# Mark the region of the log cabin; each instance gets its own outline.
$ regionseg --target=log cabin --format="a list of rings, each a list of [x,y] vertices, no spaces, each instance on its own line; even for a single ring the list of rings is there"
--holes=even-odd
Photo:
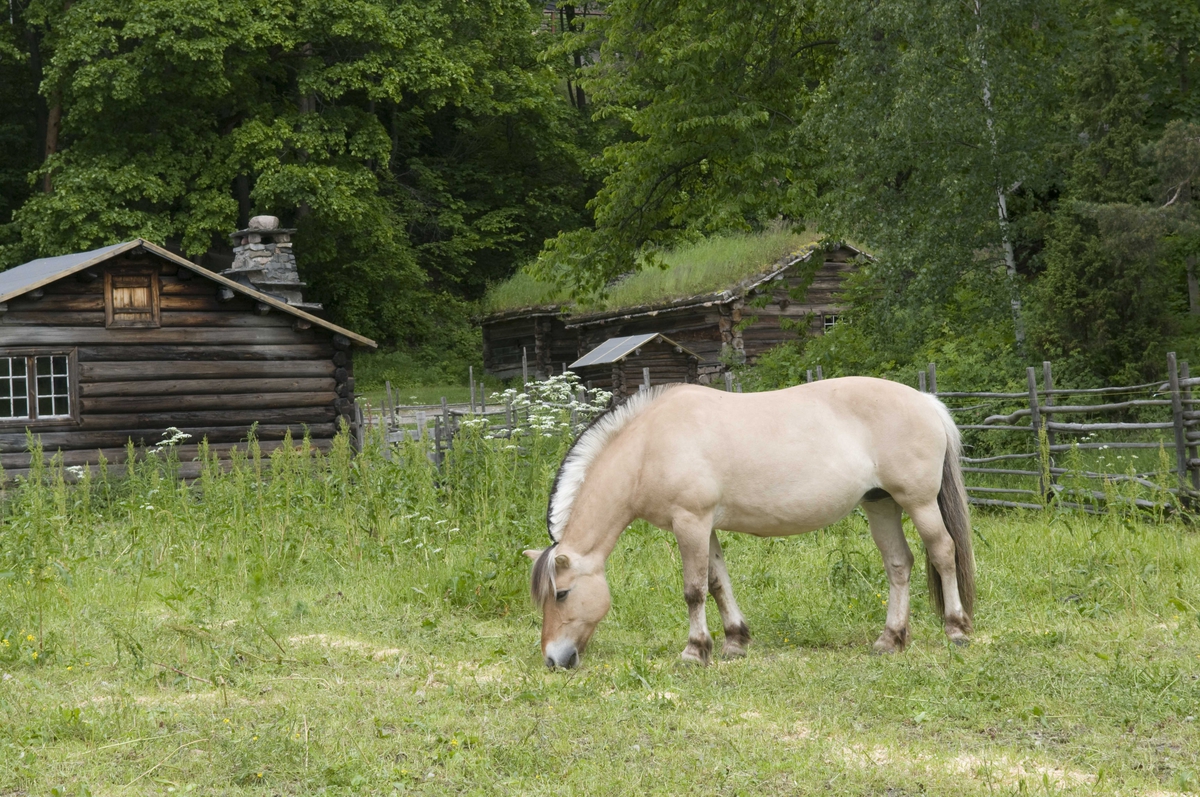
[[[844,308],[838,294],[845,280],[868,255],[850,244],[811,245],[720,291],[636,306],[581,312],[567,305],[513,309],[489,315],[482,320],[484,370],[503,379],[521,374],[523,353],[532,374],[541,379],[612,338],[660,333],[699,356],[697,381],[702,384],[716,383],[730,364],[753,363],[762,353],[779,344],[808,335],[822,335],[836,324]]]
[[[328,448],[343,419],[350,423],[354,408],[353,355],[355,348],[374,348],[376,343],[313,314],[321,306],[303,302],[290,245],[291,230],[280,229],[275,217],[254,217],[249,228],[234,233],[235,257],[232,267],[218,275],[141,238],[77,254],[39,259],[0,273],[0,462],[8,478],[26,473],[30,463],[26,431],[38,437],[47,455],[60,451],[66,466],[95,466],[102,456],[109,463],[123,462],[127,443],[150,448],[177,430],[191,436],[179,450],[183,477],[199,471],[195,456],[202,439],[220,456],[253,434],[269,452],[289,434],[295,441],[307,434],[317,448]]]

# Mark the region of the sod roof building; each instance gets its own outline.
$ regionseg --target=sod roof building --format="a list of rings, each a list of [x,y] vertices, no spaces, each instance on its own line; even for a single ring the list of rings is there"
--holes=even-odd
[[[844,281],[866,254],[845,243],[825,246],[810,245],[721,290],[631,306],[584,311],[563,304],[518,308],[491,313],[482,320],[484,367],[490,373],[503,379],[522,375],[523,357],[530,376],[544,377],[555,373],[609,339],[659,333],[698,357],[696,381],[705,385],[715,382],[731,363],[751,362],[773,346],[808,335],[821,335],[836,323],[843,308],[837,297]]]

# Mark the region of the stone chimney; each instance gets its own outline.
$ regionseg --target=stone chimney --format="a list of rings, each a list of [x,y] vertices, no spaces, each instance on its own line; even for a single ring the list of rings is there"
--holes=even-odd
[[[302,290],[306,284],[300,281],[290,238],[296,230],[281,228],[277,216],[256,216],[250,219],[247,229],[237,231],[230,237],[234,247],[234,260],[231,267],[221,272],[223,276],[310,312],[322,310],[320,303],[303,302]]]

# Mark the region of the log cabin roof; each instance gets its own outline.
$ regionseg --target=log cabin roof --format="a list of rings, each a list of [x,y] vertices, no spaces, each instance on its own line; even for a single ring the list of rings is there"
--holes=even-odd
[[[655,316],[661,312],[724,304],[745,296],[762,285],[781,276],[789,269],[810,259],[814,253],[845,249],[855,255],[873,259],[871,254],[849,244],[842,242],[833,244],[811,244],[777,261],[766,269],[723,290],[641,305],[576,313],[571,305],[556,305],[518,308],[500,311],[486,315],[481,321],[486,324],[517,319],[550,316],[562,318],[570,329],[644,316]]]
[[[160,257],[217,283],[235,292],[344,336],[354,343],[371,348],[378,347],[374,341],[309,313],[275,297],[256,290],[211,271],[141,238],[85,252],[37,259],[0,273],[0,304],[50,283],[100,264],[119,255],[142,250]]]
[[[580,367],[618,362],[641,347],[659,338],[679,351],[699,360],[699,356],[659,333],[651,333],[639,335],[612,338],[606,341],[574,362],[570,364],[569,369]]]

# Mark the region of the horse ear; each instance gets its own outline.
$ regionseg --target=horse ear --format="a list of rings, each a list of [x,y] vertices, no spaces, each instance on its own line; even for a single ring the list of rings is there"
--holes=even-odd
[[[569,567],[570,561],[568,557],[564,554],[560,554],[555,557],[556,566],[560,568],[565,569]]]
[[[536,562],[540,556],[543,550],[533,549],[529,549],[524,551],[523,550],[524,555]]]

